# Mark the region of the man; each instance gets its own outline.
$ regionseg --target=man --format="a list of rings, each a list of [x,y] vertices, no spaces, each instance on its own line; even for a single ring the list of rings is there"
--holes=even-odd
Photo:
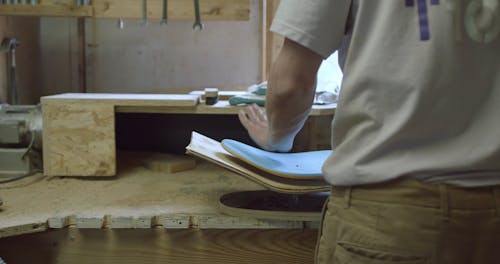
[[[322,60],[339,48],[344,75],[338,106],[332,126],[332,147],[334,151],[323,166],[324,177],[334,187],[326,206],[316,254],[316,263],[500,263],[500,13],[498,0],[416,0],[318,0],[314,1],[282,0],[271,29],[285,37],[284,45],[271,71],[265,113],[254,105],[239,114],[240,120],[256,143],[266,150],[284,152],[290,150],[295,136],[302,126],[310,110],[314,95],[316,74]]]

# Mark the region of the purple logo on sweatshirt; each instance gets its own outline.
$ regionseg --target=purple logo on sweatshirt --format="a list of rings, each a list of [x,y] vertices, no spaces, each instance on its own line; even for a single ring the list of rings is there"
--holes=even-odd
[[[422,41],[426,41],[430,39],[430,34],[429,23],[427,7],[427,0],[417,0],[417,4],[419,20],[420,32],[420,38]],[[415,0],[405,0],[405,3],[407,7],[414,7],[415,3]],[[430,0],[430,4],[433,5],[439,5],[439,0]]]

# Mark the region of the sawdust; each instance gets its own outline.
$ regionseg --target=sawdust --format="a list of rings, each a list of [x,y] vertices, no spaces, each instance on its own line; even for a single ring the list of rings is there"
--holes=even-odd
[[[243,190],[258,190],[263,188],[236,174],[208,162],[198,162],[195,169],[174,173],[155,171],[147,168],[144,163],[131,153],[120,153],[118,176],[106,178],[81,178],[59,177],[51,178],[45,177],[41,174],[15,182],[0,186],[0,194],[3,198],[4,204],[0,213],[0,229],[16,225],[45,222],[49,218],[73,215],[84,217],[111,215],[115,216],[134,217],[164,214],[185,214],[218,213],[217,205],[219,197],[225,193]]]

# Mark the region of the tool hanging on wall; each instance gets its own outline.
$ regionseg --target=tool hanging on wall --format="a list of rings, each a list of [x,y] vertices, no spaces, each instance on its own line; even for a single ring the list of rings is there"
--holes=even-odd
[[[167,25],[168,8],[167,0],[163,0],[162,11],[162,19],[160,23],[160,25],[164,26]]]
[[[79,6],[83,6],[90,5],[90,0],[76,0],[76,5]]]
[[[6,52],[10,54],[8,72],[8,88],[7,92],[8,96],[8,103],[14,105],[19,104],[19,97],[18,84],[16,70],[16,49],[20,44],[16,38],[5,38],[2,43],[0,50]]]
[[[125,23],[123,18],[119,18],[118,20],[118,24],[117,24],[119,29],[122,30],[120,29],[124,29],[124,27]]]
[[[124,20],[121,18],[119,18],[118,23],[118,28],[120,29],[124,29]]]
[[[198,28],[199,30],[203,30],[204,26],[201,22],[200,12],[199,1],[200,0],[194,0],[195,17],[195,21],[193,25],[193,29],[196,30]]]
[[[15,4],[28,5],[26,4],[36,5],[38,4],[38,0],[0,0],[0,4]]]
[[[147,10],[147,0],[142,0],[142,18],[140,24],[142,27],[146,27],[148,25]]]

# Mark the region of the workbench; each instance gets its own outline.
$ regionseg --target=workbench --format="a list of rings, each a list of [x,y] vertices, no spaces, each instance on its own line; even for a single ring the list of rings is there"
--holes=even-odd
[[[0,255],[7,263],[222,263],[312,263],[319,221],[274,220],[232,216],[220,212],[218,202],[221,195],[230,192],[263,189],[258,185],[214,164],[198,160],[196,168],[186,171],[170,173],[149,169],[143,165],[139,153],[121,153],[119,162],[120,172],[116,177],[107,178],[48,177],[38,174],[25,179],[0,186],[0,194],[5,202],[0,212]]]
[[[160,141],[179,142],[184,144],[179,148],[183,149],[189,142],[189,136],[192,130],[214,136],[218,140],[238,134],[234,139],[251,142],[245,130],[238,120],[237,114],[244,106],[232,106],[226,101],[221,100],[216,105],[207,105],[200,101],[201,96],[188,94],[77,94],[72,93],[41,97],[43,117],[43,141],[44,173],[49,176],[113,176],[117,174],[116,159],[117,142],[126,142],[130,144],[140,143],[155,148]],[[314,106],[308,120],[294,141],[294,151],[330,149],[330,128],[336,106],[336,104]],[[123,122],[118,122],[126,116],[133,117]],[[147,140],[153,138],[155,133],[159,136],[152,142]],[[144,123],[145,120],[152,120],[148,123]],[[131,146],[121,146],[126,148]]]
[[[0,258],[10,263],[312,263],[320,216],[301,218],[291,214],[283,214],[282,218],[264,219],[255,213],[242,216],[230,215],[222,210],[218,200],[223,194],[240,191],[263,190],[263,187],[237,174],[212,163],[177,153],[161,159],[167,166],[150,166],[152,154],[141,151],[123,150],[117,142],[119,130],[124,129],[118,117],[122,114],[169,115],[181,115],[180,123],[168,123],[169,127],[176,127],[186,120],[186,114],[206,117],[229,116],[237,121],[236,115],[241,108],[228,105],[227,101],[219,101],[214,107],[203,104],[197,96],[152,96],[65,94],[42,98],[44,137],[44,172],[11,183],[0,185],[0,195],[5,203],[0,210]],[[329,127],[336,107],[330,106],[315,106],[294,148],[320,149],[329,147]],[[167,171],[161,168],[169,168],[168,163],[180,160],[195,160],[195,167],[177,171]],[[175,138],[167,137],[172,141],[179,141]]]

